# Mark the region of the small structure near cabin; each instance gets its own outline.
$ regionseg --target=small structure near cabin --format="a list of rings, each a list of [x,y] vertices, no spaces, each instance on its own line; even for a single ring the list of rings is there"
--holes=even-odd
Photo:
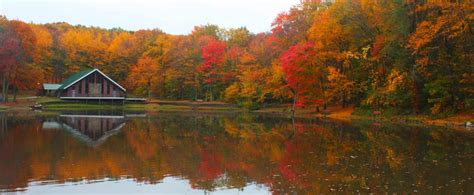
[[[61,86],[61,84],[55,84],[45,83],[43,84],[42,95],[45,96],[57,96],[57,92],[58,90]]]
[[[121,101],[125,100],[126,94],[126,89],[113,80],[98,69],[87,69],[79,72],[71,76],[65,80],[60,84],[43,84],[43,90],[50,94],[53,93],[61,99],[68,100],[121,100]]]

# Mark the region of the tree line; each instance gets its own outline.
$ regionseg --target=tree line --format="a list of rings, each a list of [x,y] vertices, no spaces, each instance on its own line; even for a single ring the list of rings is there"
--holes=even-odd
[[[339,105],[343,107],[350,105],[374,109],[390,109],[398,113],[452,113],[472,109],[474,105],[473,36],[474,5],[468,0],[447,1],[417,0],[380,1],[360,0],[342,0],[330,1],[305,0],[278,15],[272,24],[271,32],[252,34],[246,27],[225,29],[213,24],[197,26],[188,35],[169,35],[158,29],[150,30],[128,31],[121,29],[104,29],[95,27],[75,26],[65,23],[34,24],[0,18],[0,75],[2,79],[2,101],[8,101],[8,93],[16,94],[18,90],[38,89],[43,82],[58,82],[83,68],[98,68],[127,87],[132,94],[160,99],[226,101],[250,108],[256,108],[267,103],[291,103],[295,106],[316,106]]]

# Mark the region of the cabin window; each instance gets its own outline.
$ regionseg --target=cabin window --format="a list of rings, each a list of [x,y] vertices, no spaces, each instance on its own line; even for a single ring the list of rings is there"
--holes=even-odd
[[[95,75],[91,75],[91,77],[90,75],[88,79],[90,83],[94,83],[94,79]]]
[[[89,92],[89,82],[86,82],[85,87],[86,94],[90,93]]]
[[[99,77],[98,76],[96,80],[98,84],[102,84],[103,80],[103,78]]]
[[[105,87],[102,83],[100,84],[101,88],[101,94],[105,94],[104,91],[105,91]]]

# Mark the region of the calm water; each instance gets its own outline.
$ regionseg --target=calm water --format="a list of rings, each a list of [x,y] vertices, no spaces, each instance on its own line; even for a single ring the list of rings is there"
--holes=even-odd
[[[474,193],[474,133],[460,132],[439,128],[396,126],[368,122],[348,123],[329,121],[301,119],[295,121],[279,117],[227,114],[157,113],[90,112],[85,113],[0,113],[0,192],[49,193],[127,193],[196,194],[212,193],[219,194],[266,194],[365,193],[387,193],[470,194]]]

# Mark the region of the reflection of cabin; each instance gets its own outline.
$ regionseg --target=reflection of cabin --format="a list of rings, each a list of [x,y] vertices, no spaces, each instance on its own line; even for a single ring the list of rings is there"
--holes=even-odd
[[[113,135],[119,132],[121,128],[125,125],[125,116],[92,115],[60,115],[57,123],[49,121],[43,123],[43,129],[57,129],[58,127],[67,131],[80,140],[91,146],[97,146],[104,142],[108,138]]]
[[[126,90],[116,82],[103,73],[97,69],[87,69],[79,72],[71,76],[62,82],[62,84],[44,84],[43,87],[44,91],[51,93],[56,93],[61,99],[72,100],[124,100],[126,95]],[[52,92],[56,86],[57,92]]]

